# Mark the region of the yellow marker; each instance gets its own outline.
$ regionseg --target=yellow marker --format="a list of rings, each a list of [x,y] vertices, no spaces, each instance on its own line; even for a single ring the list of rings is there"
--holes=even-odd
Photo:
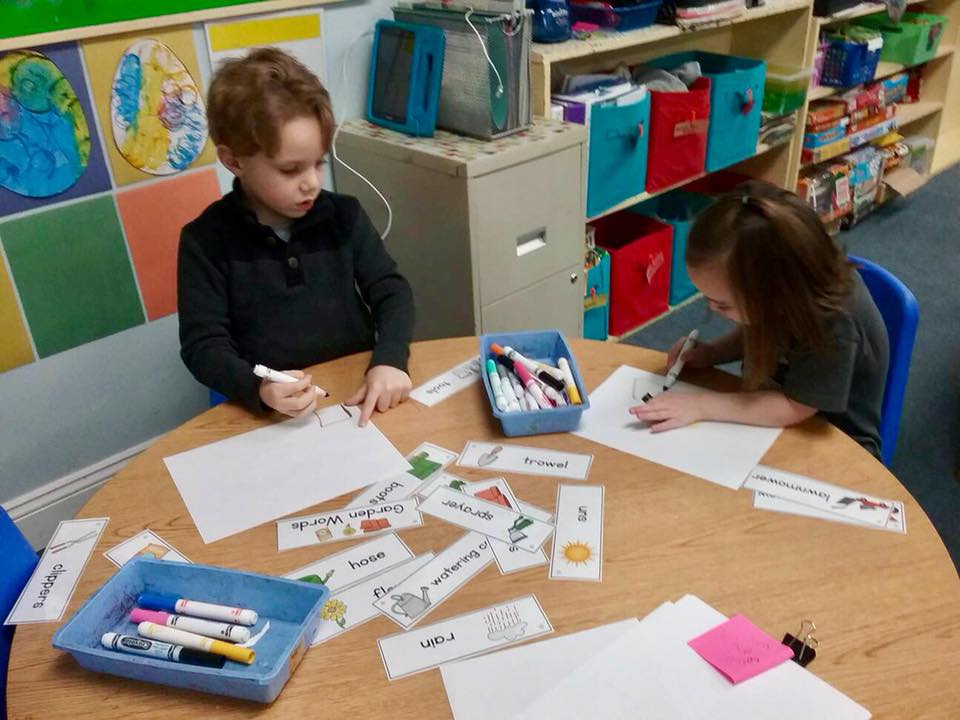
[[[577,388],[568,361],[564,358],[558,358],[558,365],[563,374],[567,393],[573,406],[583,404]]]
[[[246,648],[170,627],[163,626],[145,620],[138,625],[138,632],[141,636],[193,649],[200,650],[223,656],[230,660],[246,664],[253,664],[255,657],[255,650]]]

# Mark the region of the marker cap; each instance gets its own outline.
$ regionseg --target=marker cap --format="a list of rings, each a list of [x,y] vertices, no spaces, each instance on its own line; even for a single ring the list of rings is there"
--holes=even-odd
[[[156,593],[141,593],[138,598],[138,605],[149,610],[159,610],[171,613],[176,613],[176,604],[181,599],[175,596]]]
[[[131,622],[138,623],[148,621],[161,625],[165,625],[169,614],[165,612],[149,610],[138,608],[131,610],[130,617]]]
[[[227,658],[222,655],[187,648],[183,648],[179,654],[179,658],[180,662],[199,666],[215,668],[219,669],[224,667]]]

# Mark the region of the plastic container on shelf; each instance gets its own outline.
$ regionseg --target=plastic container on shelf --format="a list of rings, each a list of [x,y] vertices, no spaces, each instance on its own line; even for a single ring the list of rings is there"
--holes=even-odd
[[[773,115],[784,115],[800,108],[805,102],[808,88],[810,87],[812,71],[810,68],[798,68],[772,64],[768,64],[767,68],[762,110]]]
[[[948,21],[946,16],[926,13],[906,12],[899,23],[893,21],[884,13],[857,19],[858,24],[875,29],[882,33],[884,44],[881,56],[882,60],[909,66],[917,65],[928,61],[936,55]]]
[[[829,45],[826,51],[820,84],[832,87],[849,87],[871,81],[874,78],[883,47],[883,36],[877,31],[850,25],[840,33],[828,35],[827,40]]]
[[[602,28],[624,31],[639,29],[650,26],[655,22],[662,0],[650,0],[634,5],[615,6],[605,2],[598,2],[591,0],[580,2],[573,0],[570,4],[570,11],[573,22],[583,22],[597,25]]]

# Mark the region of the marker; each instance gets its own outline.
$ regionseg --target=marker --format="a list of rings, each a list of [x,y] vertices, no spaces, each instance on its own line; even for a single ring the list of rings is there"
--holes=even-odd
[[[255,625],[258,620],[258,614],[252,610],[189,600],[175,596],[156,593],[144,593],[139,596],[137,604],[145,609],[156,610],[233,623],[249,626]]]
[[[533,397],[537,405],[542,409],[550,409],[553,407],[544,395],[536,381],[523,364],[519,361],[515,360],[514,365],[517,374],[527,390]]]
[[[676,381],[685,364],[684,354],[694,347],[697,341],[699,334],[698,330],[694,329],[690,333],[683,344],[675,362],[668,372],[663,387],[664,391],[668,390]]]
[[[560,391],[558,391],[553,387],[545,382],[540,378],[534,378],[544,394],[551,402],[555,406],[564,406],[567,404]]]
[[[516,393],[510,379],[509,375],[504,367],[500,365],[495,365],[496,369],[500,378],[500,383],[507,402],[508,411],[515,412],[521,409]]]
[[[229,659],[249,665],[253,663],[256,655],[254,649],[241,647],[224,642],[174,628],[156,624],[145,620],[138,625],[138,631],[141,636],[166,642],[219,655]]]
[[[545,384],[554,390],[559,393],[563,391],[565,386],[563,379],[559,380],[545,370],[539,369],[535,375],[540,380]]]
[[[549,374],[559,381],[563,382],[565,379],[561,368],[555,367],[545,363],[537,361],[534,361],[539,368],[541,370]]]
[[[538,372],[539,368],[537,363],[528,359],[509,346],[503,347],[495,343],[490,346],[491,351],[498,355],[503,355],[515,363],[518,362],[522,364],[528,372],[534,375]]]
[[[106,648],[132,654],[157,658],[185,664],[216,668],[223,668],[226,660],[223,656],[170,644],[112,632],[102,634],[101,641],[102,646]]]
[[[517,377],[511,370],[509,371],[504,369],[507,374],[509,381],[512,386],[521,410],[524,411],[532,409],[536,409],[536,404],[531,408],[526,399],[530,395],[525,390]],[[530,400],[532,400],[532,396],[530,396]]]
[[[486,360],[486,368],[490,384],[494,395],[496,407],[502,412],[506,412],[508,408],[506,399],[501,386],[500,378],[496,369],[496,363],[491,359]]]
[[[582,400],[580,396],[571,370],[568,362],[566,358],[560,358],[558,361],[559,369],[563,372],[566,390],[572,404],[577,405],[582,404]]]
[[[536,411],[540,409],[534,397],[528,390],[524,389],[523,391],[524,397],[526,401],[528,411]]]
[[[263,365],[258,364],[253,367],[254,374],[260,377],[268,380],[272,382],[283,383],[293,383],[298,382],[298,378],[279,371],[273,370]],[[323,397],[328,397],[329,393],[321,387],[314,385],[315,390],[318,396]]]
[[[235,643],[247,643],[250,638],[250,632],[248,628],[233,624],[217,622],[180,615],[172,615],[165,612],[146,610],[137,608],[131,611],[130,618],[132,622],[137,623],[147,621],[170,627],[177,627],[183,630],[205,636],[224,640]]]

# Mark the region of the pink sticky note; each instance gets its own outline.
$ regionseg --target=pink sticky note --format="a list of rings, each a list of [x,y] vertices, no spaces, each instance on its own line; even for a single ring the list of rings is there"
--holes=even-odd
[[[768,635],[751,623],[745,616],[739,614],[688,642],[689,646],[735,684],[766,671],[793,657],[793,651],[789,648]]]

